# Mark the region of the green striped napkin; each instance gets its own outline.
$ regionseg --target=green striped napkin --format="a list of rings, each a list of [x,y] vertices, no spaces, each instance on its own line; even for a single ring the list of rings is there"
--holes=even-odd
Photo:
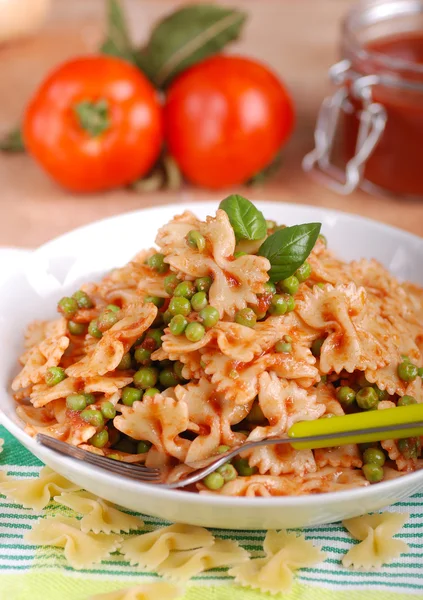
[[[85,600],[91,595],[120,589],[159,579],[154,573],[141,572],[137,567],[132,567],[117,553],[92,569],[76,571],[67,565],[61,549],[50,547],[37,547],[25,542],[24,535],[42,514],[51,516],[60,511],[59,506],[52,501],[41,514],[25,509],[0,495],[0,600]],[[340,524],[325,525],[307,529],[305,535],[327,553],[327,560],[316,568],[305,568],[299,571],[292,593],[272,597],[276,599],[292,600],[391,600],[423,598],[423,493],[414,496],[406,502],[399,503],[390,510],[411,513],[411,517],[399,535],[409,546],[409,551],[392,564],[376,572],[355,572],[343,568],[339,561],[354,542]],[[184,600],[266,600],[272,596],[233,585],[225,569],[215,569],[196,576],[187,588]],[[0,425],[0,437],[5,440],[4,449],[0,456],[0,468],[10,476],[18,478],[36,477],[42,464]],[[260,556],[265,532],[216,530],[212,531],[217,538],[236,539],[254,555]],[[141,515],[149,531],[168,523],[157,518]]]

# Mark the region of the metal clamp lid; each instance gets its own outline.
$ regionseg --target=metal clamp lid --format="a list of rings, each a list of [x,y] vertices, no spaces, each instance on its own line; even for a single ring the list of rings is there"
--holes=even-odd
[[[314,136],[315,142],[315,148],[304,157],[302,164],[304,171],[308,172],[321,182],[337,192],[345,195],[349,194],[359,187],[363,178],[364,165],[376,146],[385,128],[387,116],[384,106],[372,100],[372,87],[381,83],[381,78],[377,75],[359,76],[351,70],[351,63],[347,60],[343,60],[331,67],[329,74],[331,80],[338,88],[333,95],[326,97],[323,102],[318,115]],[[354,155],[347,163],[344,171],[331,162],[331,157],[341,112],[351,113],[354,109],[349,100],[350,95],[362,103],[362,108],[359,113],[359,126]]]

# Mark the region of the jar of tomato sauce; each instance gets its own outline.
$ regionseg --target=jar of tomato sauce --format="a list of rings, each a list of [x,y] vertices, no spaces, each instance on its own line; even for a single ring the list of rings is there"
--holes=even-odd
[[[302,166],[337,191],[346,195],[359,187],[371,193],[380,193],[423,198],[423,0],[378,0],[358,3],[349,13],[343,23],[341,49],[342,60],[330,68],[330,78],[337,88],[333,95],[324,99],[317,121],[315,133],[315,149],[304,158]]]

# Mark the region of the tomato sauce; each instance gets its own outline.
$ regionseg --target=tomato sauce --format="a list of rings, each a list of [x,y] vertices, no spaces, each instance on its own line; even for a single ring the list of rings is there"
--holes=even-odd
[[[365,178],[380,187],[397,194],[423,196],[423,160],[422,155],[423,133],[423,91],[380,85],[372,88],[373,102],[379,102],[385,107],[387,115],[386,127],[373,153],[367,161],[364,172]],[[390,66],[374,54],[369,55],[369,60],[352,65],[353,69],[363,75],[373,74],[398,78],[403,82],[414,83],[423,86],[423,31],[403,33],[381,38],[370,42],[363,48],[371,53],[380,53],[385,61],[389,59],[407,61],[411,68],[398,70],[393,69],[394,61]],[[350,99],[355,108],[355,114],[345,115],[345,140],[348,159],[354,155],[358,128],[358,114],[361,107],[356,100]]]

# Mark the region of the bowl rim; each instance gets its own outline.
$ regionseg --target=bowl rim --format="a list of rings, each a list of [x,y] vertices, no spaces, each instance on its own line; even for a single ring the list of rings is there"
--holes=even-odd
[[[164,500],[175,501],[179,500],[189,504],[199,504],[211,507],[216,504],[230,508],[243,507],[247,509],[262,507],[317,507],[323,503],[341,503],[347,494],[349,500],[356,500],[373,495],[381,496],[384,490],[388,493],[401,488],[404,481],[410,484],[420,480],[423,487],[423,469],[397,477],[380,483],[342,490],[304,495],[295,495],[260,497],[231,496],[211,494],[201,494],[180,489],[171,490],[125,478],[121,478],[104,470],[96,470],[93,466],[60,454],[38,444],[34,438],[25,433],[23,429],[3,412],[0,406],[0,423],[25,446],[31,451],[35,448],[39,451],[33,454],[43,457],[52,457],[73,469],[76,463],[82,475],[102,480],[103,484],[113,486],[119,485],[123,493],[126,489],[134,491],[134,486],[138,486],[137,493],[147,492],[151,496],[158,495]],[[216,210],[217,201],[207,200],[194,202],[169,203],[158,206],[139,209],[96,220],[88,224],[73,229],[46,242],[28,254],[19,266],[22,272],[28,264],[28,258],[48,250],[58,242],[79,233],[84,233],[95,227],[149,213],[162,213],[175,206],[175,215],[187,210],[194,211],[200,207],[206,210]],[[394,226],[378,222],[370,218],[338,210],[317,206],[276,201],[257,200],[253,202],[259,209],[263,210],[282,205],[288,209],[310,211],[311,216],[323,213],[329,217],[351,219],[358,224],[363,222],[381,231],[390,232],[407,240],[412,240],[423,247],[423,238]],[[5,282],[1,281],[0,289]]]

